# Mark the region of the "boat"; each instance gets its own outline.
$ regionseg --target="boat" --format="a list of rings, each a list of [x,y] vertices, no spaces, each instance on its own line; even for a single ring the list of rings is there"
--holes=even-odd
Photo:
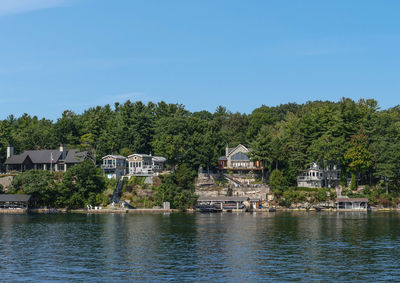
[[[200,212],[220,212],[221,210],[221,208],[213,204],[200,204],[195,206],[195,209]]]

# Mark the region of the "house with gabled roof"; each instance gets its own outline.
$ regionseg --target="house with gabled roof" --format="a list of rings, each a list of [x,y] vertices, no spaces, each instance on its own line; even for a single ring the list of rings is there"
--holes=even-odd
[[[101,166],[103,172],[109,179],[114,178],[118,179],[122,176],[124,176],[127,172],[127,159],[125,156],[119,155],[107,155],[103,157],[102,158],[103,162]]]
[[[7,172],[16,171],[22,172],[30,169],[58,171],[65,171],[72,166],[77,164],[83,161],[86,157],[86,152],[81,152],[76,149],[72,149],[68,150],[64,145],[60,145],[59,149],[39,150],[26,150],[19,154],[14,154],[13,146],[9,145],[7,149],[7,159],[5,163]]]
[[[335,162],[331,161],[326,165],[325,169],[316,162],[312,162],[307,168],[307,169],[301,172],[297,177],[297,187],[317,188],[328,187],[330,188],[339,185],[341,171],[339,166]]]
[[[263,167],[262,161],[251,161],[249,155],[251,149],[244,146],[244,145],[240,144],[233,148],[229,148],[227,144],[225,151],[225,156],[221,156],[218,160],[218,168],[223,171],[226,170],[231,170],[234,172],[240,172],[245,173],[251,171],[262,171],[262,165]]]
[[[129,175],[152,175],[153,173],[153,163],[152,156],[147,154],[140,154],[136,153],[128,156],[128,161]]]

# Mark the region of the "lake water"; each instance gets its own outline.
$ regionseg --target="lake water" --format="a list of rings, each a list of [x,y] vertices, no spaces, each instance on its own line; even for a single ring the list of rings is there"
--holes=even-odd
[[[186,281],[263,281],[341,281],[345,280],[360,281],[400,281],[400,213],[288,213],[280,212],[275,213],[239,214],[232,213],[218,214],[142,214],[108,215],[61,214],[55,215],[0,215],[0,268],[1,280],[75,281],[159,281],[163,280]]]

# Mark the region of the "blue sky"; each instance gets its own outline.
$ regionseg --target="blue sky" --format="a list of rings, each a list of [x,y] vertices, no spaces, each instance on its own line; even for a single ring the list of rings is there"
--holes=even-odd
[[[0,0],[0,90],[1,120],[12,114],[19,116],[24,113],[55,119],[67,108],[78,113],[92,106],[110,104],[127,100],[162,101],[184,104],[190,111],[205,110],[214,111],[218,105],[226,106],[229,110],[249,113],[263,104],[273,106],[289,102],[303,103],[309,100],[338,100],[342,97],[377,99],[382,109],[400,104],[400,1],[337,0],[333,1],[259,0],[192,0],[149,0],[143,1],[125,0]]]

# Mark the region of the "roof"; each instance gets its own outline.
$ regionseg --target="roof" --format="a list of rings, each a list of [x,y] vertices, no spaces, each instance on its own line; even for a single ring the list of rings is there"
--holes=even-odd
[[[20,154],[16,155],[12,155],[11,157],[6,160],[5,164],[22,164],[28,158],[35,164],[44,164],[57,163],[62,157],[62,153],[57,149],[52,149],[50,150],[28,150],[24,151]],[[80,152],[76,149],[72,149],[67,152],[67,154],[65,159],[65,163],[78,163],[83,161],[86,156],[86,152]],[[53,157],[53,161],[51,161],[51,157]]]
[[[161,156],[154,156],[151,158],[155,161],[161,162],[165,162],[166,160],[166,158]]]
[[[81,152],[76,149],[70,149],[67,154],[65,159],[65,163],[78,163],[83,162],[87,155],[87,152],[85,151],[81,151]]]
[[[200,202],[222,201],[235,201],[233,202],[242,201],[246,201],[250,199],[248,197],[244,197],[228,196],[219,196],[217,197],[199,197],[197,201]]]
[[[219,160],[225,160],[226,161],[227,160],[226,156],[222,156],[217,159]]]
[[[247,147],[241,144],[239,144],[235,147],[233,148],[229,148],[228,146],[227,151],[228,155],[229,155],[235,150],[240,147],[244,147],[249,153],[251,150],[251,148],[247,148]]]
[[[23,194],[0,194],[0,202],[27,202],[31,199],[31,195]]]
[[[128,156],[128,158],[132,156],[136,156],[135,155],[137,156],[146,157],[153,157],[150,155],[146,154],[142,154],[134,153],[136,154],[132,154]]]
[[[55,149],[51,150],[31,150],[25,151],[23,152],[27,152],[33,163],[56,163],[60,158],[62,154],[58,149]],[[53,161],[51,161],[51,156],[53,156]]]
[[[368,198],[350,198],[340,197],[342,198],[338,198],[337,197],[336,202],[368,202]]]
[[[107,155],[101,158],[104,159],[110,157],[116,159],[126,159],[126,157],[121,155]]]
[[[17,155],[13,155],[6,160],[5,164],[20,164],[24,163],[25,159],[28,158],[29,158],[27,153],[26,152],[22,152],[24,153]]]

